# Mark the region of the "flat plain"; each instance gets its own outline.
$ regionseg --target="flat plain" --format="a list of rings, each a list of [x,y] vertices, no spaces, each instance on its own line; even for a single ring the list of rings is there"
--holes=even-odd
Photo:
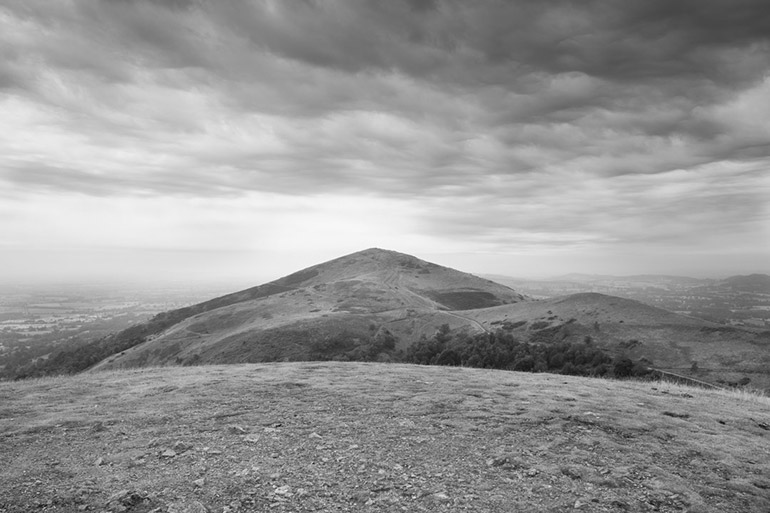
[[[0,384],[0,512],[44,511],[49,512],[89,511],[177,513],[268,511],[287,512],[334,511],[457,511],[754,512],[770,510],[770,402],[767,397],[738,392],[698,389],[657,382],[615,381],[557,375],[395,364],[307,362],[137,369],[94,373]]]

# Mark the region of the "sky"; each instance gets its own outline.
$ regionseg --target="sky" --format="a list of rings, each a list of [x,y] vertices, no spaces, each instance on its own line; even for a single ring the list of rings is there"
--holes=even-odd
[[[766,0],[473,0],[0,0],[0,280],[229,280],[251,286],[369,246],[391,249],[477,274],[542,277],[573,272],[619,274],[659,273],[717,277],[770,271],[770,12]]]

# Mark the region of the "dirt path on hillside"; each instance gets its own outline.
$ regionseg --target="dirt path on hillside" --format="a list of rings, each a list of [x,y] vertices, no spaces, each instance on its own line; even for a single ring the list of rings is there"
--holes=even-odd
[[[447,314],[463,320],[471,324],[476,326],[482,333],[489,333],[489,330],[486,328],[479,322],[471,318],[462,315],[455,312],[445,311],[447,312],[442,312]]]
[[[292,363],[139,370],[0,384],[0,513],[98,511],[142,513],[193,513],[361,511],[463,511],[484,512],[539,511],[736,513],[770,511],[770,409],[766,401],[739,401],[720,392],[695,390],[660,384],[617,382],[551,375],[470,369],[350,363]]]

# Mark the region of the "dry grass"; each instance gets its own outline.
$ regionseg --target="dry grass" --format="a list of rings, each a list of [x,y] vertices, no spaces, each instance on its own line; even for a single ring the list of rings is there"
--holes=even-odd
[[[132,512],[343,511],[677,511],[727,513],[770,510],[770,408],[766,397],[744,392],[706,390],[667,383],[644,383],[472,369],[353,363],[287,363],[114,371],[0,384],[0,441],[4,464],[0,471],[0,511],[128,511]]]
[[[706,395],[707,398],[713,396],[715,401],[736,401],[740,403],[755,403],[770,408],[770,397],[764,390],[754,389],[746,386],[742,388],[707,389],[711,393]],[[706,391],[704,388],[674,383],[667,381],[658,381],[657,385],[660,390],[668,393],[681,395],[684,394],[702,394]]]

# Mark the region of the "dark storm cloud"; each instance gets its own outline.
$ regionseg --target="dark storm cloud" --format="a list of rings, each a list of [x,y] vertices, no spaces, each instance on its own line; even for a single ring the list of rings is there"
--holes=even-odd
[[[538,69],[548,73],[579,72],[611,80],[631,80],[686,76],[707,79],[726,84],[740,83],[761,77],[770,31],[770,19],[761,0],[672,2],[660,0],[622,3],[604,0],[579,2],[522,0],[515,2],[435,2],[417,15],[410,2],[290,2],[249,4],[224,2],[210,8],[212,14],[257,46],[284,57],[314,65],[349,71],[373,69],[396,70],[415,76],[453,78],[460,82],[493,83],[513,87],[527,87],[516,81]]]

